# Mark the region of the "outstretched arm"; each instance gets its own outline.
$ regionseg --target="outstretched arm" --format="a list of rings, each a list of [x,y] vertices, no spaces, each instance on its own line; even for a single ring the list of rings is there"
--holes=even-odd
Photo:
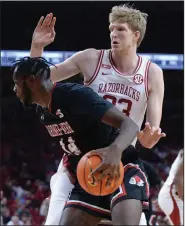
[[[85,65],[89,64],[90,63],[86,61],[88,61],[92,59],[98,62],[99,55],[99,51],[98,51],[94,49],[86,49],[86,50],[75,53],[75,54],[63,62],[58,64],[56,64],[56,67],[52,66],[50,67],[51,71],[51,79],[53,82],[57,82],[71,77],[79,73],[81,73],[84,74],[84,79],[85,81],[89,81],[90,80],[92,75],[89,73],[83,73],[84,69]],[[53,13],[49,13],[44,19],[43,15],[38,22],[38,23],[33,33],[31,46],[30,55],[32,57],[41,57],[43,53],[44,47],[45,47],[53,42],[55,38],[56,32],[55,34],[55,29],[56,17],[53,17]]]
[[[47,15],[44,19],[43,15],[39,20],[35,29],[33,33],[31,46],[30,53],[30,57],[41,57],[43,53],[44,47],[45,47],[53,42],[55,38],[56,33],[55,30],[56,17],[55,16],[54,18],[52,13],[48,14]]]
[[[43,15],[38,22],[38,23],[33,33],[31,46],[30,55],[32,57],[37,57],[42,56],[44,48],[45,47],[53,42],[55,38],[56,32],[55,34],[55,29],[56,17],[53,17],[53,13],[49,13],[44,19]],[[66,79],[70,77],[79,73],[80,72],[80,68],[78,67],[77,63],[79,59],[83,58],[83,52],[80,52],[76,54],[72,56],[72,57],[61,63],[56,65],[56,67],[52,66],[50,69],[51,69],[51,78],[53,82],[55,82]]]

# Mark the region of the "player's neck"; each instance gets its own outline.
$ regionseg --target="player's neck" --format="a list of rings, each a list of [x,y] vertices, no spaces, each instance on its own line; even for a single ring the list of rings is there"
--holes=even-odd
[[[49,107],[51,100],[52,96],[51,93],[54,86],[54,84],[49,80],[47,81],[45,81],[40,88],[39,92],[38,90],[38,94],[39,94],[36,102],[43,107]]]
[[[112,58],[114,66],[121,72],[124,74],[125,73],[131,74],[134,73],[136,66],[137,68],[138,61],[138,57],[135,49],[130,49],[129,51],[125,52],[120,52],[112,51],[111,49]]]

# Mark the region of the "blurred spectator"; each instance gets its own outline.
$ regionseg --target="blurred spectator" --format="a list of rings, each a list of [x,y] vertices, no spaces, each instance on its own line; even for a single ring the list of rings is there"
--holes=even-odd
[[[23,225],[23,221],[19,220],[19,217],[17,216],[12,216],[11,221],[8,222],[7,225]]]
[[[0,225],[3,225],[3,218],[1,214],[0,215]]]
[[[48,212],[49,206],[49,200],[47,197],[42,203],[40,209],[40,215],[46,217]]]
[[[3,224],[7,224],[11,219],[10,211],[8,207],[5,207],[2,212],[2,216]]]
[[[20,218],[24,225],[32,225],[32,218],[30,213],[25,211],[21,214],[21,218]]]

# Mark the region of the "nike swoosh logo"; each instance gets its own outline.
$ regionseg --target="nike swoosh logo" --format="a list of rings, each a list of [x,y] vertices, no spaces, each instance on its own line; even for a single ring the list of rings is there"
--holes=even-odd
[[[106,73],[102,72],[102,75],[110,75],[110,73]]]

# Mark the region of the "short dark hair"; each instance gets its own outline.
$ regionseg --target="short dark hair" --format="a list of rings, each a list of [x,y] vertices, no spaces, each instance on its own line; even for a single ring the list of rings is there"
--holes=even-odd
[[[13,63],[12,69],[14,72],[14,74],[13,74],[16,78],[23,77],[25,78],[30,76],[33,75],[34,75],[41,78],[46,80],[50,78],[50,68],[48,64],[54,65],[46,60],[45,58],[41,57],[32,57],[34,58],[29,57],[25,57],[20,60],[14,61]]]

